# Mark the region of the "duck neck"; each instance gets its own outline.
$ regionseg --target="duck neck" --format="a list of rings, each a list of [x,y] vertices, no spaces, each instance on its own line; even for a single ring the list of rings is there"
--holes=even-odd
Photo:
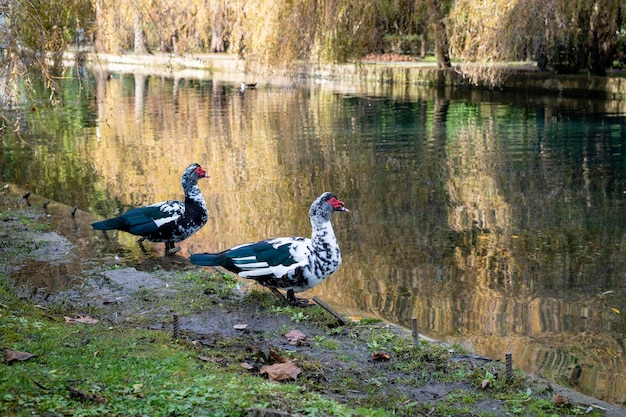
[[[335,234],[330,220],[318,219],[312,219],[311,223],[313,231],[311,240],[314,248],[323,248],[325,251],[329,244],[332,248],[337,246],[337,242]]]
[[[185,195],[186,200],[190,200],[194,202],[198,203],[202,205],[205,205],[204,199],[199,187],[198,187],[197,183],[193,184],[188,182],[183,182],[183,188]]]

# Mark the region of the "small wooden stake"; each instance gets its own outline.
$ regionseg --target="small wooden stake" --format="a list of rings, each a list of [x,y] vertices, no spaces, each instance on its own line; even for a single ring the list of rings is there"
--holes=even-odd
[[[412,316],[411,321],[411,325],[413,342],[414,348],[419,348],[420,346],[419,336],[417,322],[417,318]]]
[[[513,378],[512,359],[512,354],[511,352],[507,352],[505,353],[506,371],[506,377],[508,382],[511,382]]]
[[[179,320],[179,316],[178,314],[174,314],[173,317],[173,339],[175,339],[175,340],[179,338],[180,327]]]
[[[340,325],[346,325],[346,321],[341,314],[337,312],[331,307],[316,296],[314,297],[313,298],[313,302],[314,301],[337,319]]]

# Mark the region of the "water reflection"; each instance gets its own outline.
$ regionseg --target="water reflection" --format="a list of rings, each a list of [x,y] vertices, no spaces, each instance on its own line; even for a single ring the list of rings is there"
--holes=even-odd
[[[417,316],[420,330],[429,336],[467,345],[477,352],[498,359],[511,350],[515,365],[616,404],[626,401],[624,337],[626,333],[626,250],[626,139],[624,102],[409,88],[373,95],[366,86],[342,86],[270,84],[240,93],[237,80],[219,80],[220,76],[174,79],[160,75],[117,73],[98,70],[78,88],[69,79],[64,88],[65,112],[46,108],[14,115],[28,122],[20,137],[4,131],[1,178],[104,217],[135,206],[180,196],[180,170],[192,161],[205,165],[212,178],[200,185],[210,210],[209,224],[181,246],[215,252],[241,243],[276,236],[309,234],[307,211],[312,198],[326,190],[335,192],[350,207],[351,215],[333,218],[344,259],[343,268],[313,292],[337,306],[365,311],[405,326]],[[119,243],[136,249],[135,237],[120,232]]]

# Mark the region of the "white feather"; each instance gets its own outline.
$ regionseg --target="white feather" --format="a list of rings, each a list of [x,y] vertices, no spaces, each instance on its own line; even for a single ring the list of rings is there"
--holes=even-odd
[[[265,268],[269,266],[270,265],[266,262],[246,263],[240,263],[236,262],[240,259],[233,259],[234,263],[240,268],[245,269],[250,269]]]
[[[249,261],[256,260],[256,256],[252,255],[250,256],[244,257],[232,258],[235,263],[238,262],[245,262]]]
[[[165,224],[171,222],[175,221],[176,219],[180,217],[181,216],[175,215],[177,216],[173,216],[159,219],[155,219],[153,220],[158,227],[160,227]]]

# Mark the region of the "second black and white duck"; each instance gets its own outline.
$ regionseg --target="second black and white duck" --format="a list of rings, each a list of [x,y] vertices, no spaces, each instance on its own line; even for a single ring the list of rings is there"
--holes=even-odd
[[[294,294],[311,289],[322,282],[341,266],[341,254],[331,222],[331,215],[337,211],[349,212],[344,203],[330,192],[325,192],[314,201],[310,207],[309,214],[312,230],[312,238],[300,237],[286,237],[269,239],[240,245],[218,253],[204,253],[190,255],[190,262],[203,266],[220,266],[244,278],[252,279],[267,287],[284,299],[278,288],[287,291],[286,301],[293,305],[300,305],[308,301],[295,298]]]

